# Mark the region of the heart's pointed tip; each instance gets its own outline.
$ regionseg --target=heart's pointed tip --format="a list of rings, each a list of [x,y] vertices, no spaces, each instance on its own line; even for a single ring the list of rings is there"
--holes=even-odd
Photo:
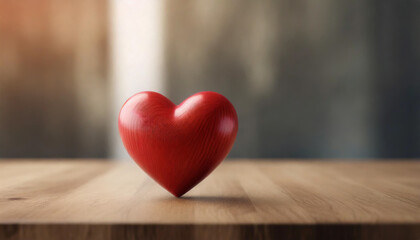
[[[177,198],[181,198],[186,192],[179,192],[169,191],[171,194]]]

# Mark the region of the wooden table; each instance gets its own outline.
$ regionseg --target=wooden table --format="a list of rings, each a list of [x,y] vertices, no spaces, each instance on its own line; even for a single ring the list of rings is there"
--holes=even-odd
[[[94,160],[0,160],[0,239],[177,239],[370,239],[420,239],[420,161],[315,161],[301,160],[285,161],[239,160],[225,161],[205,180],[182,198],[176,199],[150,179],[133,163],[122,163]]]

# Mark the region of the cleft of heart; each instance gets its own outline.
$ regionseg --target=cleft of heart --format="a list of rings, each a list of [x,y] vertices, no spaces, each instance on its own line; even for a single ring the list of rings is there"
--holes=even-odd
[[[199,92],[188,98],[180,104],[176,105],[166,97],[156,92],[147,91],[138,93],[127,100],[120,111],[118,122],[119,132],[124,145],[129,154],[138,165],[152,178],[176,197],[180,197],[194,187],[206,177],[226,158],[234,143],[238,129],[238,118],[234,107],[228,99],[219,93],[211,92]]]

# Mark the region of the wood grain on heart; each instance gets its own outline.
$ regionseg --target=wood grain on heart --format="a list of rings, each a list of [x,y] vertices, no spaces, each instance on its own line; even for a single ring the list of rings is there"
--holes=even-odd
[[[141,92],[128,99],[121,109],[118,122],[120,135],[127,151],[137,164],[151,177],[175,196],[180,197],[196,185],[212,172],[228,154],[234,143],[238,129],[238,120],[236,112],[232,104],[223,96],[214,92],[200,92],[187,99],[179,105],[175,105],[167,98],[156,92]]]

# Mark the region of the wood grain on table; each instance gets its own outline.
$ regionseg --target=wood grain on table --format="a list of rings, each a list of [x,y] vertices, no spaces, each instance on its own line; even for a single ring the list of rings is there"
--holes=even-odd
[[[0,164],[0,239],[137,239],[143,237],[154,239],[178,238],[185,239],[279,239],[372,239],[420,239],[420,161],[326,161],[304,160],[275,161],[263,160],[235,160],[223,162],[211,175],[182,198],[175,198],[158,185],[133,163],[123,163],[95,160],[2,160]]]

